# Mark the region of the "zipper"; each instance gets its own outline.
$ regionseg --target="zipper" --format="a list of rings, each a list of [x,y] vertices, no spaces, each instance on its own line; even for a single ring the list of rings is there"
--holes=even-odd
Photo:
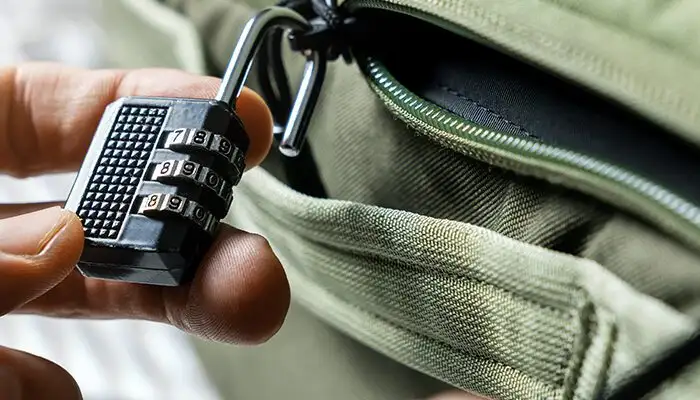
[[[480,126],[417,96],[399,83],[378,60],[367,57],[356,60],[366,76],[370,86],[390,111],[406,123],[446,147],[492,165],[522,173],[572,188],[609,202],[634,213],[640,213],[657,225],[700,251],[700,208],[664,187],[627,170],[587,155],[564,149],[525,137],[500,132]],[[401,4],[396,1],[370,0],[347,0],[342,6],[351,16],[354,11],[365,9],[374,9],[403,13],[426,21],[463,36],[484,42],[461,27],[455,25],[434,14]]]
[[[392,113],[414,128],[453,150],[490,164],[556,182],[606,200],[636,212],[642,211],[657,224],[679,235],[696,247],[700,249],[700,210],[693,204],[652,182],[616,166],[576,152],[559,148],[523,137],[502,133],[479,126],[416,96],[396,81],[380,62],[370,58],[364,61],[364,70],[368,77],[371,87]],[[571,180],[561,180],[564,176]]]
[[[446,147],[486,163],[572,188],[642,216],[700,252],[700,209],[691,202],[660,185],[621,167],[575,151],[564,149],[529,138],[501,132],[478,125],[417,96],[395,79],[380,61],[368,56],[358,56],[347,49],[349,40],[343,38],[359,34],[362,28],[354,16],[357,11],[373,9],[405,14],[425,21],[457,34],[489,45],[488,41],[457,25],[431,12],[406,5],[406,0],[347,0],[339,7],[322,0],[289,0],[282,4],[298,11],[306,18],[316,22],[311,24],[314,28],[303,34],[297,32],[291,36],[292,49],[300,52],[325,51],[329,62],[342,57],[348,63],[352,61],[349,53],[356,57],[355,61],[364,73],[371,88],[391,112],[413,128]],[[283,69],[281,58],[274,63],[273,69]],[[311,171],[307,163],[306,170],[295,172],[301,176]],[[277,86],[287,83],[276,81]],[[270,76],[261,71],[260,76]]]

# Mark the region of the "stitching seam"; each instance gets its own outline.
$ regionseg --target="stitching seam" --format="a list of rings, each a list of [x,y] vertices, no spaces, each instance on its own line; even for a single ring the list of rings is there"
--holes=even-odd
[[[439,84],[439,88],[444,91],[450,94],[468,102],[474,105],[480,109],[488,113],[494,117],[500,120],[517,129],[518,131],[526,136],[537,139],[539,139],[536,135],[532,134],[520,125],[506,118],[502,115],[491,109],[486,107],[474,100],[468,97],[464,94],[448,86],[443,84]]]
[[[319,289],[324,291],[338,302],[348,308],[353,309],[372,318],[374,318],[398,329],[416,336],[421,337],[431,342],[443,345],[467,357],[475,358],[491,364],[500,366],[510,370],[526,378],[532,382],[538,382],[551,391],[562,392],[563,386],[556,383],[547,381],[531,375],[517,368],[502,362],[475,352],[471,352],[467,350],[455,348],[449,344],[431,336],[423,334],[403,325],[401,325],[384,317],[364,308],[351,303],[336,294],[329,291],[325,288],[319,286]],[[352,334],[346,326],[338,326],[341,330]],[[423,365],[427,369],[435,371],[436,367]],[[401,355],[394,351],[390,350],[388,352],[400,357]],[[359,330],[365,336],[367,331]],[[351,330],[358,330],[357,327],[351,327]],[[309,281],[309,277],[303,276],[305,280]],[[312,285],[318,285],[318,284],[312,281]],[[376,338],[379,335],[370,335]],[[317,308],[314,304],[312,308]],[[381,347],[387,347],[380,345]]]

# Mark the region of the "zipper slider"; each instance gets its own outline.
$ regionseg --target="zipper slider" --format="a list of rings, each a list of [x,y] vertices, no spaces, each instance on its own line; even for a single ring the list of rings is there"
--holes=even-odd
[[[334,61],[341,57],[349,64],[353,61],[349,49],[347,38],[352,37],[352,29],[356,26],[354,17],[344,15],[343,9],[337,5],[337,0],[307,0],[303,3],[296,5],[299,9],[305,8],[305,15],[313,28],[309,31],[301,33],[291,33],[289,38],[292,51],[302,52],[308,50],[322,51],[326,53],[327,61]]]

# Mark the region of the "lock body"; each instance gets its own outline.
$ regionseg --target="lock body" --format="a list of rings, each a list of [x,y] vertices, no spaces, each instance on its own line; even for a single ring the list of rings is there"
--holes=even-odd
[[[286,7],[268,7],[249,20],[237,42],[215,99],[196,99],[133,97],[123,98],[107,106],[64,207],[81,217],[85,233],[85,246],[77,268],[88,277],[174,287],[190,280],[213,241],[219,221],[226,215],[232,202],[234,188],[238,183],[245,168],[245,157],[250,141],[233,107],[241,91],[256,54],[267,35],[281,29],[299,34],[310,32],[312,26],[303,16]],[[282,132],[279,148],[284,156],[294,157],[299,153],[325,75],[326,51],[307,49],[305,67],[299,89]]]
[[[176,286],[192,278],[199,263],[213,241],[219,221],[226,215],[233,198],[233,192],[245,168],[245,157],[249,144],[242,122],[226,103],[217,100],[135,97],[125,97],[107,106],[72,188],[65,206],[81,218],[85,233],[85,247],[77,268],[87,277],[169,286]]]

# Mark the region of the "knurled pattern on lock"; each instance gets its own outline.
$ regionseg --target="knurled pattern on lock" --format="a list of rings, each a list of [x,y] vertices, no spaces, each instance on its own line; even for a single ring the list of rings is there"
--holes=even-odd
[[[96,167],[89,181],[78,210],[78,216],[82,219],[86,237],[97,239],[112,239],[116,238],[125,220],[140,181],[143,177],[149,158],[163,125],[167,112],[167,107],[141,106],[123,106],[120,110],[117,118],[104,145]]]

